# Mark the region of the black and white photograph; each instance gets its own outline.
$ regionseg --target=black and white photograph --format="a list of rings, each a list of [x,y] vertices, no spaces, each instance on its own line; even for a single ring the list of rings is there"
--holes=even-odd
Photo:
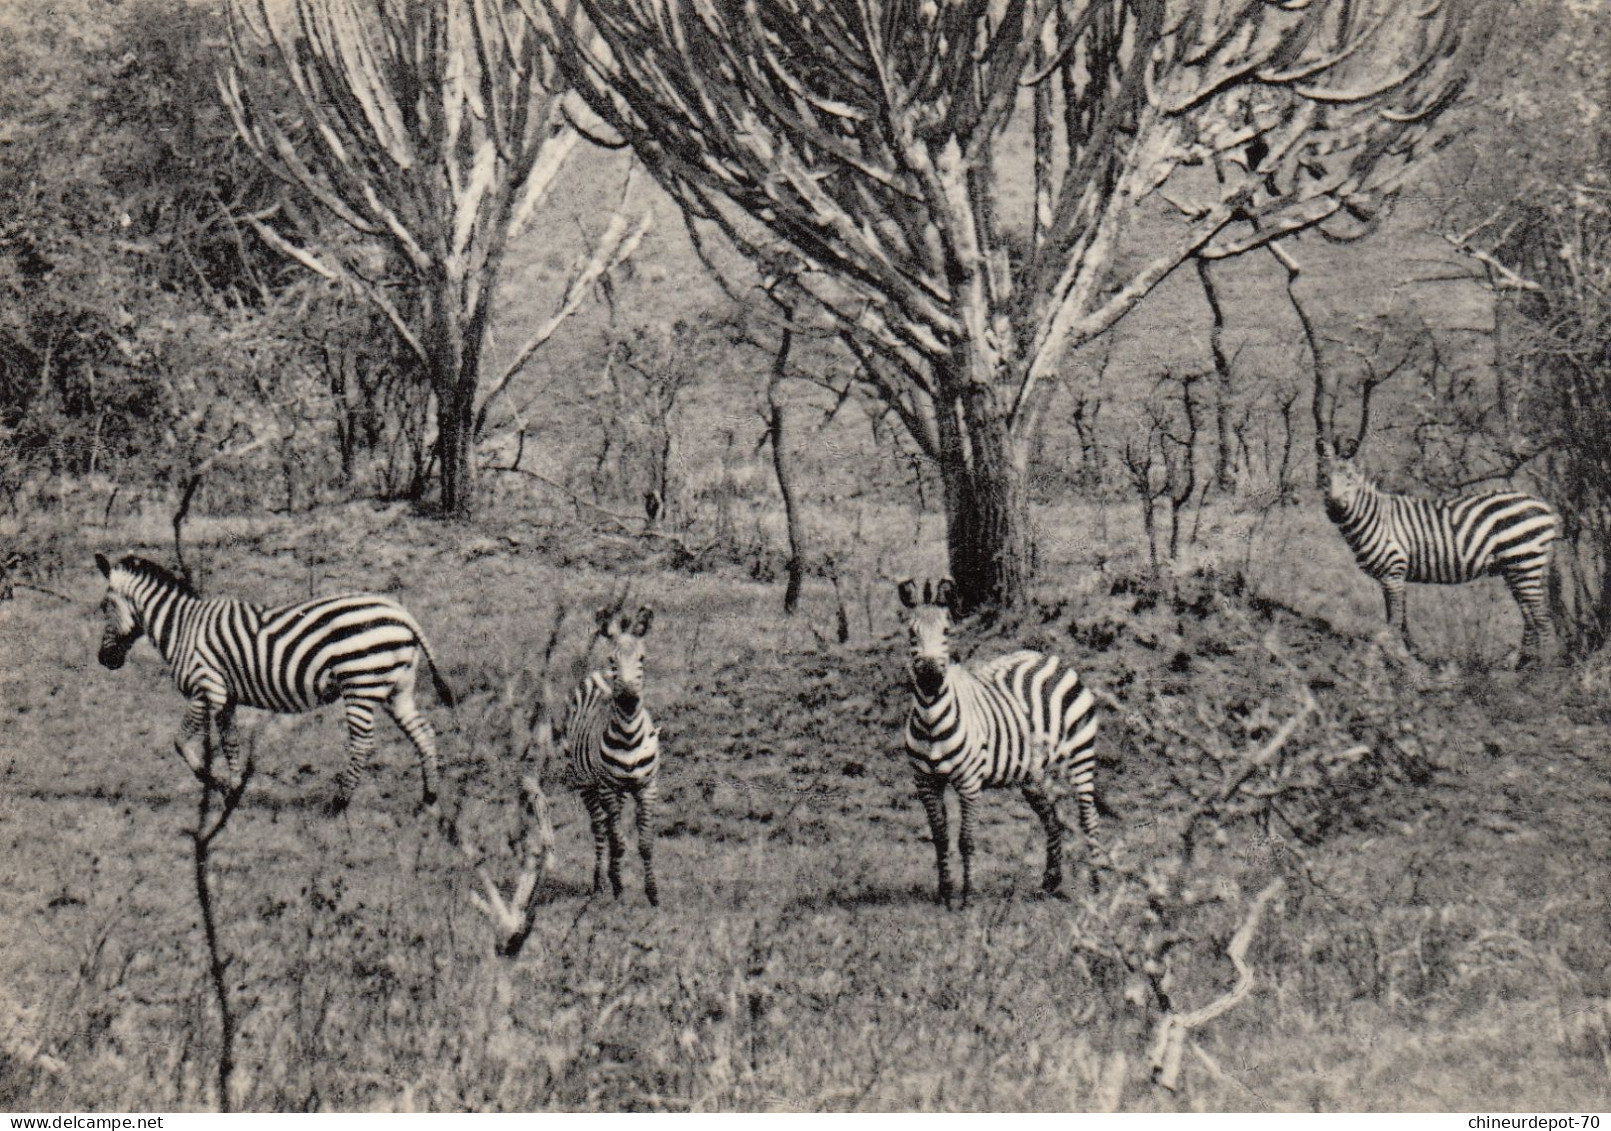
[[[1611,1082],[1611,0],[0,0],[0,1110],[15,1113],[216,1113],[1461,1113],[1459,1126],[1597,1129]]]

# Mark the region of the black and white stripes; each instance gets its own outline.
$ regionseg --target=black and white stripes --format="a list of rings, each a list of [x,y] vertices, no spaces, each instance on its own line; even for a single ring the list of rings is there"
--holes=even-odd
[[[653,864],[654,819],[658,799],[659,733],[643,701],[645,652],[644,639],[652,626],[653,610],[644,605],[633,619],[606,609],[599,614],[600,633],[611,647],[603,668],[591,672],[573,692],[561,737],[591,822],[595,848],[594,891],[601,891],[606,874],[615,897],[622,893],[620,866],[625,849],[621,821],[625,797],[634,797],[639,854],[643,862],[645,894],[652,905],[659,903]]]
[[[344,808],[374,750],[374,718],[377,707],[389,711],[419,755],[424,804],[435,804],[437,761],[434,729],[416,706],[414,694],[421,659],[430,662],[437,695],[450,707],[454,699],[438,673],[420,626],[397,602],[379,595],[355,595],[321,598],[271,609],[232,599],[201,600],[184,581],[157,564],[130,555],[113,564],[97,553],[95,561],[110,585],[102,605],[107,618],[98,660],[109,669],[121,668],[129,648],[144,633],[167,663],[176,687],[190,702],[175,748],[199,776],[204,770],[203,746],[210,721],[217,723],[220,742],[232,775],[237,772],[234,713],[241,706],[298,714],[341,699],[347,718],[349,759],[338,777],[332,809]]]
[[[913,612],[909,623],[913,699],[906,726],[906,746],[914,771],[917,791],[930,825],[936,854],[940,900],[950,905],[953,893],[943,789],[949,784],[957,791],[960,807],[959,851],[962,859],[962,903],[969,898],[978,796],[985,788],[1018,787],[1043,825],[1047,843],[1043,890],[1052,893],[1060,889],[1063,825],[1056,806],[1072,792],[1092,858],[1105,854],[1098,835],[1094,787],[1095,701],[1077,675],[1053,656],[1022,650],[973,667],[952,663],[949,644],[951,583],[947,578],[934,587],[926,582],[920,599],[915,581],[904,581],[898,589],[903,604]]]
[[[1531,495],[1509,491],[1474,494],[1451,499],[1430,500],[1389,493],[1376,488],[1352,462],[1323,441],[1320,454],[1327,469],[1327,513],[1348,544],[1362,570],[1382,586],[1388,622],[1403,635],[1407,629],[1405,583],[1462,584],[1490,574],[1502,576],[1521,610],[1524,626],[1521,654],[1523,662],[1536,657],[1542,632],[1547,628],[1546,584],[1553,544],[1559,535],[1560,519],[1547,503]]]

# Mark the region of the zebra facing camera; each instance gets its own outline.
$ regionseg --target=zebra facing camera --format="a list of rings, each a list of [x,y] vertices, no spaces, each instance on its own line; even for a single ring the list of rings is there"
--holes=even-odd
[[[607,607],[599,609],[596,615],[600,635],[607,638],[613,638],[620,635],[646,636],[652,626],[654,613],[651,606],[642,605],[633,616]]]
[[[943,578],[937,583],[925,579],[920,599],[918,593],[916,579],[907,579],[898,583],[897,589],[899,598],[903,606],[910,609],[923,605],[933,605],[954,610],[954,582],[949,578]]]

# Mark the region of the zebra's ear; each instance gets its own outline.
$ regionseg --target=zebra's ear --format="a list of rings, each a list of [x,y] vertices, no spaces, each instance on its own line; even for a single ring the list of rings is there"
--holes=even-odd
[[[108,559],[102,554],[98,552],[93,555],[97,566],[100,572],[109,579],[112,567]]]
[[[1335,457],[1335,449],[1330,440],[1321,437],[1317,444],[1319,455],[1323,461],[1329,461]]]
[[[596,611],[596,618],[599,634],[605,637],[610,637],[613,633],[614,610],[604,607]]]
[[[955,588],[953,580],[948,577],[939,581],[935,589],[934,598],[934,603],[950,610],[954,609]]]
[[[640,607],[631,628],[632,634],[639,637],[646,636],[652,627],[654,613],[652,607],[646,605]]]
[[[1339,443],[1337,453],[1340,459],[1347,461],[1351,460],[1357,455],[1359,444],[1358,439],[1345,439]]]
[[[917,602],[916,583],[914,579],[907,579],[898,583],[898,595],[903,606],[909,609],[916,607]]]

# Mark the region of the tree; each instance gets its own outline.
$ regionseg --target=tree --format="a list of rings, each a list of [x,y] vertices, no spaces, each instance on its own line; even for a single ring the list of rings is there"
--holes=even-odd
[[[1479,0],[1196,3],[1176,0],[583,0],[542,0],[564,72],[577,90],[695,219],[714,225],[762,270],[831,314],[867,385],[889,405],[943,477],[951,572],[964,599],[1012,602],[1023,594],[1031,561],[1026,466],[1033,438],[1066,351],[1104,332],[1188,258],[1231,256],[1306,228],[1353,229],[1368,225],[1461,87],[1489,20]],[[1143,203],[1162,233],[1120,270],[1119,242]],[[1009,208],[1015,183],[1032,188],[1021,208]],[[1031,152],[1026,169],[1009,142],[1021,140]]]
[[[436,399],[442,510],[449,515],[467,516],[474,504],[476,433],[486,417],[477,408],[492,300],[506,246],[532,215],[579,138],[562,111],[562,85],[533,26],[492,0],[228,0],[231,65],[220,84],[240,135],[270,169],[313,201],[320,216],[301,216],[290,239],[268,214],[253,217],[253,226],[266,241],[319,274],[348,283],[383,310],[419,361]],[[581,275],[593,278],[632,252],[649,219],[635,229],[613,223]],[[254,77],[263,72],[258,50],[295,88],[289,106],[265,93]],[[332,237],[320,228],[319,219],[339,221],[349,234]],[[379,278],[395,264],[401,280]],[[568,294],[561,316],[576,308]]]
[[[1580,655],[1602,648],[1611,637],[1611,458],[1605,439],[1611,425],[1611,249],[1611,53],[1606,0],[1565,5],[1529,0],[1517,6],[1516,34],[1499,41],[1485,63],[1487,98],[1466,110],[1468,144],[1455,148],[1441,171],[1444,182],[1457,188],[1441,221],[1446,239],[1477,261],[1500,300],[1496,424],[1489,428],[1486,472],[1507,477],[1526,466],[1564,518],[1561,559],[1567,567],[1561,602],[1567,648]]]
[[[248,310],[260,309],[280,258],[233,229],[232,210],[261,207],[280,188],[238,143],[206,76],[222,21],[203,7],[176,0],[135,0],[118,6],[75,0],[49,9],[17,4],[0,11],[0,231],[0,422],[12,460],[68,476],[115,475],[122,483],[161,478],[171,427],[165,385],[147,363],[149,347],[167,324],[208,325],[194,340],[219,346],[199,363],[226,368],[238,360],[226,339]]]

